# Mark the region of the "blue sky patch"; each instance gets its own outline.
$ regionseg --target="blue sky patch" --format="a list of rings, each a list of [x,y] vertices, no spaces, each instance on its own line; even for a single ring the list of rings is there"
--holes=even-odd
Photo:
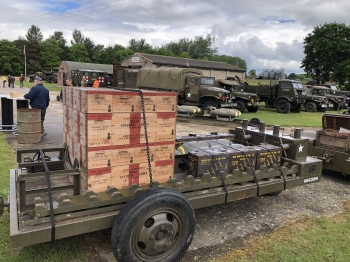
[[[77,9],[80,5],[78,3],[71,1],[64,2],[51,0],[52,1],[48,0],[50,1],[45,1],[45,3],[44,10],[52,12],[61,13],[66,13],[72,10],[73,10]]]

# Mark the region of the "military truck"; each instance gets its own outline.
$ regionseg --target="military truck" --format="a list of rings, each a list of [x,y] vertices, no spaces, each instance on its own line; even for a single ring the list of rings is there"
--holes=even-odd
[[[350,107],[350,91],[343,90],[339,90],[335,84],[331,83],[324,83],[326,84],[321,84],[321,86],[324,86],[331,89],[332,90],[331,93],[334,93],[332,94],[337,95],[346,96],[346,101],[347,107]]]
[[[329,102],[333,104],[333,109],[336,110],[339,108],[342,109],[347,103],[347,97],[344,95],[335,95],[333,90],[330,89],[323,86],[307,85],[304,87],[311,88],[316,91],[321,92],[328,98]]]
[[[172,92],[177,92],[178,96],[178,105],[188,105],[200,107],[205,115],[215,108],[234,108],[238,106],[234,101],[235,97],[230,91],[214,86],[215,78],[203,76],[202,71],[198,69],[190,68],[141,68],[138,73],[136,87],[140,89],[160,90]]]
[[[248,93],[243,91],[243,87],[244,83],[241,83],[240,79],[237,77],[229,77],[226,79],[217,79],[215,82],[215,86],[223,88],[227,90],[230,90],[231,92],[234,96],[233,102],[237,104],[236,110],[237,109],[242,113],[246,110],[249,112],[257,112],[259,108],[260,103],[259,102],[259,96],[254,93]]]
[[[72,82],[73,86],[81,86],[81,83],[82,79],[86,79],[86,86],[91,87],[92,87],[94,82],[97,79],[99,81],[99,85],[100,87],[104,87],[108,86],[108,81],[109,77],[106,71],[102,70],[82,69],[77,69],[71,74]]]
[[[46,75],[41,71],[39,71],[35,73],[28,76],[28,81],[30,82],[34,82],[34,80],[36,76],[41,77],[43,81],[46,79]]]
[[[308,88],[306,88],[305,97],[305,101],[304,105],[306,113],[307,112],[316,112],[314,111],[324,112],[328,109],[333,109],[333,103],[328,101],[328,99],[325,95],[325,90],[326,92],[327,88],[315,88],[312,86]]]
[[[278,81],[271,80],[269,85],[261,85],[260,83],[256,86],[252,86],[247,84],[243,86],[243,91],[250,93],[254,93],[258,95],[261,102],[265,102],[266,107],[276,107],[277,112],[287,114],[285,113],[294,112],[298,113],[302,110],[305,99],[304,88],[301,82],[293,80],[286,79],[282,79]]]
[[[48,71],[43,71],[43,72],[45,75],[45,81],[49,83],[57,83],[57,76],[58,76],[57,72],[50,70]]]

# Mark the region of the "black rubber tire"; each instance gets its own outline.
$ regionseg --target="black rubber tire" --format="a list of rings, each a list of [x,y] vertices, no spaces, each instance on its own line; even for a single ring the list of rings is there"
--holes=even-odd
[[[280,194],[281,192],[282,194],[282,190],[280,191],[272,192],[265,195],[272,196],[276,196]]]
[[[326,112],[327,108],[318,108],[317,111],[320,112]]]
[[[147,261],[151,262],[170,261],[179,261],[185,254],[192,241],[195,228],[195,217],[193,209],[187,199],[179,192],[175,190],[166,188],[152,188],[136,194],[121,210],[117,216],[114,223],[111,234],[111,241],[113,253],[117,261],[126,262],[136,262]],[[170,245],[166,246],[167,242]]]
[[[290,110],[291,105],[290,104],[286,99],[281,99],[277,101],[276,105],[276,109],[278,113],[282,113],[285,114],[289,112]]]
[[[202,109],[203,115],[207,115],[205,114],[209,115],[210,113],[209,114],[209,109],[210,107],[214,107],[219,108],[218,104],[212,101],[208,101],[206,102],[202,105]]]
[[[256,125],[260,125],[260,120],[257,118],[252,118],[251,120],[250,118],[249,124]]]
[[[304,104],[299,104],[293,108],[290,109],[291,112],[296,113],[300,113],[302,111],[303,105]]]
[[[246,109],[246,105],[243,101],[237,100],[239,101],[234,102],[238,104],[237,105],[236,109],[240,111],[242,114]]]
[[[258,111],[259,107],[259,106],[255,107],[247,107],[247,111],[249,112],[256,113]]]
[[[270,102],[265,102],[265,106],[268,108],[273,108],[274,106],[274,104]]]
[[[317,105],[313,102],[307,102],[305,105],[305,111],[308,112],[313,112],[317,111]]]
[[[339,104],[338,105],[335,101],[331,101],[333,102],[333,110],[338,110]]]

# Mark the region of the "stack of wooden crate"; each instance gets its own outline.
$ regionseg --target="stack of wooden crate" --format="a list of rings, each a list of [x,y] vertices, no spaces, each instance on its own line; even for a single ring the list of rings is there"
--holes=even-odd
[[[80,169],[80,180],[81,194],[92,189],[95,193],[105,191],[110,185],[120,189],[126,188],[132,184],[147,185],[150,181],[148,161],[140,94],[135,92],[98,88],[63,87],[63,103],[64,141],[67,145],[71,162],[78,161]],[[162,183],[167,181],[173,176],[174,168],[174,159],[176,128],[176,111],[177,97],[176,93],[143,90],[143,94],[152,174],[153,180]]]

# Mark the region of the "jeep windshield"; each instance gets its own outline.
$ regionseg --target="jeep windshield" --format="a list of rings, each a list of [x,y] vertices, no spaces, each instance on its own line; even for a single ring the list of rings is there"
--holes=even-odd
[[[293,82],[292,84],[294,89],[303,89],[304,88],[302,83],[300,82]]]
[[[213,87],[215,80],[215,78],[213,77],[201,77],[201,85],[212,85]]]

